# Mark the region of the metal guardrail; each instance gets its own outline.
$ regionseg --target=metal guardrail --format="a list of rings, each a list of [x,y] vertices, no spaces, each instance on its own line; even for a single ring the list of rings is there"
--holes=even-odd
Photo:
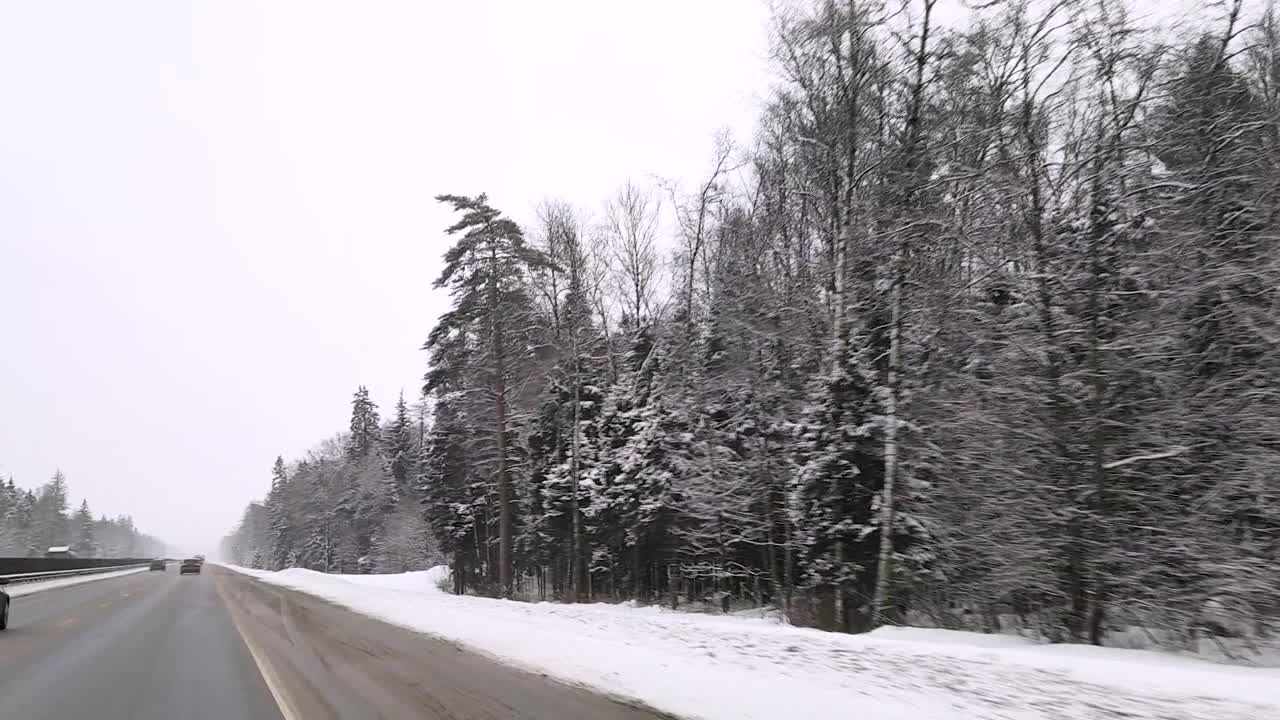
[[[149,563],[134,564],[66,570],[0,575],[0,579],[6,580],[10,584],[16,584],[69,577],[73,576],[104,573],[149,566]]]

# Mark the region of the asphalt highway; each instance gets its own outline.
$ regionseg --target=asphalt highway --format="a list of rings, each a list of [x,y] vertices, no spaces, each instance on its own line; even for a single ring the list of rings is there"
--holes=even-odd
[[[0,719],[25,720],[283,720],[283,716],[220,597],[210,574],[178,576],[176,564],[164,572],[145,572],[44,591],[12,599],[9,629],[0,634]]]
[[[9,631],[0,632],[0,720],[558,720],[671,720],[665,715],[621,699],[607,697],[477,655],[444,640],[387,624],[304,594],[280,588],[216,566],[206,566],[202,575],[180,577],[173,565],[167,572],[145,572],[49,590],[13,599]]]

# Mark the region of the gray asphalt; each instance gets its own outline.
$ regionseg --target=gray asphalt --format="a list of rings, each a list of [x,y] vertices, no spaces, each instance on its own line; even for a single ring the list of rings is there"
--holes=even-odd
[[[206,566],[203,575],[179,577],[174,566],[167,573],[147,572],[45,591],[13,600],[9,631],[0,633],[0,720],[671,720],[668,716],[619,698],[612,698],[496,662],[440,639],[375,620],[314,597],[275,586],[214,566]]]
[[[12,600],[9,630],[0,633],[0,720],[282,720],[281,713],[217,591],[209,573],[179,577],[175,565],[166,572],[146,572],[44,591]]]

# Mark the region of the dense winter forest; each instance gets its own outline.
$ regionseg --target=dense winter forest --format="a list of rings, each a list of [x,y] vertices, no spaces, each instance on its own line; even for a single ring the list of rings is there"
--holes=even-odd
[[[457,217],[437,285],[454,303],[425,337],[429,363],[421,404],[400,403],[385,424],[362,388],[355,397],[350,431],[289,465],[278,459],[267,500],[251,506],[225,549],[234,560],[263,567],[395,571],[448,561],[456,590],[507,597],[732,606],[769,603],[795,622],[853,631],[912,619],[989,631],[1012,616],[1053,640],[1097,642],[1117,626],[1140,625],[1182,640],[1197,632],[1264,634],[1280,616],[1280,16],[1271,9],[1228,1],[1162,32],[1119,0],[989,3],[958,26],[941,26],[929,0],[901,6],[860,0],[784,3],[775,13],[773,52],[777,81],[749,143],[717,137],[705,176],[695,186],[626,184],[595,212],[553,199],[523,228],[480,197],[441,196]]]
[[[325,442],[291,467],[278,457],[273,468],[270,491],[264,502],[250,504],[236,530],[223,541],[221,555],[243,565],[258,568],[304,567],[333,572],[381,571],[388,572],[422,569],[446,560],[438,551],[422,499],[424,444],[421,407],[412,412],[402,397],[395,407],[395,416],[384,425],[365,388],[358,388],[353,400],[350,431]]]
[[[93,516],[87,501],[83,501],[76,512],[69,512],[69,488],[65,476],[59,471],[46,483],[34,491],[18,487],[12,478],[0,484],[0,557],[39,557],[51,546],[70,546],[80,557],[129,558],[161,556],[167,551],[164,543],[137,530],[129,517],[110,518]]]

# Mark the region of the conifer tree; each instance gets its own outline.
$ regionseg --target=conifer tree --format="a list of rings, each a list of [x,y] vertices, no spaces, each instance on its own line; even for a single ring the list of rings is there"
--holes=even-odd
[[[96,557],[97,547],[95,541],[95,522],[86,500],[82,500],[82,504],[75,515],[74,522],[76,530],[76,539],[73,549],[80,557]]]
[[[450,290],[454,308],[442,315],[426,346],[430,351],[442,346],[452,334],[473,333],[483,339],[485,389],[491,399],[493,451],[495,456],[494,481],[497,490],[498,538],[497,578],[499,595],[510,598],[513,587],[514,494],[510,468],[509,375],[525,352],[520,321],[532,307],[527,292],[528,273],[553,264],[543,252],[527,244],[519,226],[488,204],[485,194],[473,198],[443,194],[436,199],[451,206],[462,217],[446,231],[458,240],[444,255],[445,266],[434,287]]]

